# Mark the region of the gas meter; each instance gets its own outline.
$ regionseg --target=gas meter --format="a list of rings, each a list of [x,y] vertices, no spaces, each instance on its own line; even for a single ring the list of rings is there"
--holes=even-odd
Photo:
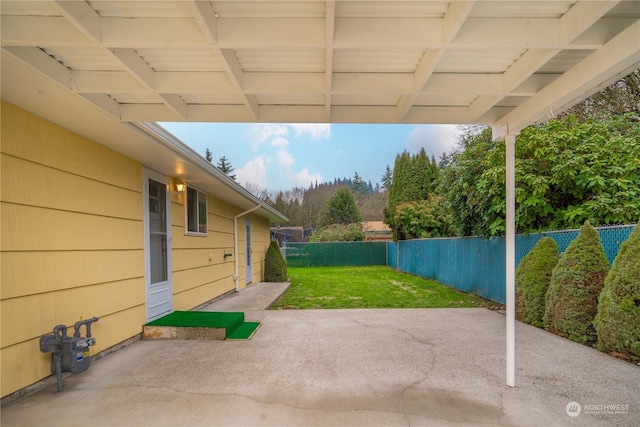
[[[53,333],[41,337],[39,342],[41,352],[46,353],[52,353],[51,366],[51,373],[57,375],[57,391],[63,391],[62,378],[62,372],[68,372],[75,374],[82,372],[88,369],[91,360],[90,356],[89,347],[95,345],[96,341],[91,336],[91,324],[99,320],[97,316],[83,321],[76,322],[74,326],[74,333],[73,337],[67,337],[67,326],[63,325],[54,326]],[[80,336],[80,328],[84,324],[86,328],[86,337]]]

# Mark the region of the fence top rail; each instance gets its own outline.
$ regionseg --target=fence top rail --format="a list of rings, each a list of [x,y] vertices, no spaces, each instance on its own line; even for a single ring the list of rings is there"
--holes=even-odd
[[[504,238],[504,236],[483,237],[479,236],[456,236],[452,237],[443,237],[421,238],[405,240],[400,240],[391,243],[396,243],[425,240],[443,240],[466,239],[474,239],[491,240]],[[516,237],[523,236],[539,235],[544,236],[550,234],[555,234],[579,232],[579,227],[574,229],[554,230],[546,231],[542,231],[534,233],[522,233],[516,234]],[[601,226],[593,227],[598,231],[607,230],[624,229],[633,228],[638,224],[621,224],[623,225]]]

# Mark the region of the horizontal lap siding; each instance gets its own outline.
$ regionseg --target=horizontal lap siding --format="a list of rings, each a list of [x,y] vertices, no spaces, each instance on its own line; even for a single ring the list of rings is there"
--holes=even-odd
[[[254,216],[250,217],[252,221],[252,247],[253,251],[252,262],[252,282],[255,283],[262,281],[264,278],[264,263],[267,249],[270,243],[270,224],[264,220]],[[241,247],[243,253],[246,253],[246,245]],[[245,263],[246,258],[243,254],[243,266]],[[240,283],[244,284],[247,280],[244,280]],[[242,271],[244,274],[245,270],[243,267]],[[242,232],[241,236],[244,236],[244,232]]]
[[[207,218],[208,232],[206,236],[185,235],[185,214],[184,201],[185,195],[175,196],[175,193],[172,197],[172,258],[174,310],[189,310],[236,288],[233,280],[234,268],[234,256],[224,257],[225,252],[233,254],[234,243],[233,226],[234,207],[222,201],[211,195],[207,195]]]
[[[1,196],[0,214],[2,219],[1,252],[1,345],[2,397],[50,375],[50,355],[39,353],[38,337],[51,332],[56,324],[72,325],[78,320],[96,316],[101,319],[91,327],[98,344],[90,350],[95,353],[117,344],[139,333],[145,318],[144,254],[143,247],[142,165],[105,147],[34,116],[8,104],[2,103]]]

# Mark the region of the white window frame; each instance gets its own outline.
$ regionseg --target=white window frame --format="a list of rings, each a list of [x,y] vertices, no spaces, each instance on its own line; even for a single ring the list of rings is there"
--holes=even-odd
[[[207,193],[195,187],[186,184],[186,190],[184,194],[185,198],[185,235],[202,236],[208,236],[208,197]],[[196,208],[194,213],[195,217],[195,223],[197,230],[190,230],[189,213],[190,215],[190,201],[189,194],[195,192],[196,198]],[[204,224],[200,224],[200,210],[199,208],[202,196],[204,203]],[[204,231],[201,231],[201,225],[204,225]]]

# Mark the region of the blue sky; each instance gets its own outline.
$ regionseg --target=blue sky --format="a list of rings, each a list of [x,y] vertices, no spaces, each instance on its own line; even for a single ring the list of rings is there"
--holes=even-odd
[[[352,178],[356,172],[367,182],[371,181],[374,187],[379,183],[387,165],[393,168],[395,157],[405,149],[416,154],[423,146],[429,156],[434,155],[437,159],[455,144],[458,132],[455,125],[399,125],[305,124],[181,123],[159,123],[166,129],[203,156],[207,147],[212,151],[214,165],[224,155],[233,168],[238,182],[243,185],[250,183],[272,191],[289,190],[295,187],[307,187],[313,182],[333,182],[334,178]]]

